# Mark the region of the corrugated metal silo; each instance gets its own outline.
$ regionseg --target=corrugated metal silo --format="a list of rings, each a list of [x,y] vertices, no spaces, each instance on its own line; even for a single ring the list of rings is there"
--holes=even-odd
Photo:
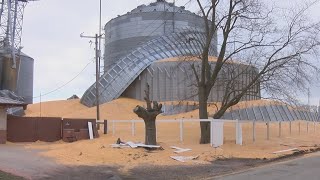
[[[16,93],[19,96],[23,97],[25,102],[29,104],[33,104],[33,75],[34,69],[33,71],[34,62],[33,58],[30,57],[23,53],[19,53],[21,54],[16,58],[17,63],[17,67],[16,68],[12,68],[12,58],[8,55],[4,53],[2,53],[0,57],[0,90],[9,90]]]
[[[187,10],[183,7],[176,7],[173,3],[169,3],[163,0],[157,0],[157,2],[152,3],[149,5],[141,5],[124,15],[114,18],[105,25],[105,32],[106,36],[105,41],[105,49],[104,64],[105,72],[109,70],[119,59],[126,55],[136,48],[147,42],[160,36],[166,35],[189,28],[201,31],[204,31],[203,18]],[[212,43],[216,46],[217,42],[216,41]]]

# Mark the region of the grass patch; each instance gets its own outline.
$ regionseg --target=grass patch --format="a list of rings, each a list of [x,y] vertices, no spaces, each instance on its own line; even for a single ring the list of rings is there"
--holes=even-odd
[[[24,178],[12,175],[4,172],[0,171],[0,180],[24,180]]]

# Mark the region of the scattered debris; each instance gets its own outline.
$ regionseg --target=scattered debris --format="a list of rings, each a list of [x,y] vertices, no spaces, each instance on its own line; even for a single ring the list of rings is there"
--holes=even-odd
[[[280,144],[281,146],[292,147],[293,145],[284,144]]]
[[[181,162],[191,161],[189,160],[195,160],[199,158],[199,154],[198,156],[169,156],[173,159]]]
[[[80,152],[79,155],[80,156],[84,153]]]
[[[150,148],[161,148],[161,146],[155,145],[146,145],[142,143],[136,143],[138,144],[134,144],[139,147]]]
[[[137,148],[138,146],[134,143],[130,141],[126,143],[128,145],[132,148]]]
[[[282,153],[293,151],[299,151],[299,149],[297,148],[294,148],[290,149],[284,150],[273,152],[273,154],[277,154]]]
[[[190,151],[193,149],[187,149],[181,148],[174,146],[169,146],[173,149],[175,149],[177,150],[173,152],[178,153],[180,153]]]
[[[315,147],[317,146],[312,146],[304,145],[300,145],[302,146],[298,146],[302,148],[308,148]]]
[[[111,147],[116,148],[128,148],[126,147],[134,148],[141,147],[151,149],[156,149],[161,148],[161,146],[155,145],[148,145],[141,143],[135,143],[131,141],[126,142],[122,142],[119,137],[116,143],[117,144],[111,144]]]
[[[130,148],[130,146],[126,144],[122,143],[120,144],[110,144],[112,148]]]
[[[122,142],[120,138],[118,138],[116,144],[123,144],[121,143],[125,144],[125,142]]]

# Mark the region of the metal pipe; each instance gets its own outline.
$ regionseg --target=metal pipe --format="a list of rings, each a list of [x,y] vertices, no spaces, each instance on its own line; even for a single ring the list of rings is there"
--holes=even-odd
[[[11,14],[12,2],[11,0],[8,0],[8,29],[7,35],[9,43],[8,45],[10,50],[11,50],[11,54],[13,62],[12,63],[12,68],[15,69],[16,67],[15,51],[14,48],[13,30]],[[10,43],[11,40],[11,45]]]

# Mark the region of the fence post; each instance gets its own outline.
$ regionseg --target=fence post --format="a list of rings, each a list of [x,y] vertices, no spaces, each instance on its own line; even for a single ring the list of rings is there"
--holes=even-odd
[[[309,133],[309,122],[307,120],[307,133]]]
[[[299,126],[298,124],[299,128],[299,135],[301,135],[301,122],[299,120]]]
[[[183,138],[184,134],[183,129],[183,119],[180,119],[180,141],[183,142]]]
[[[292,133],[292,121],[290,119],[289,126],[290,136]]]
[[[112,120],[112,135],[115,135],[115,120]]]
[[[238,119],[236,121],[236,144],[238,145],[242,145],[243,144],[242,131],[242,126]]]
[[[316,123],[314,121],[314,134],[316,131]]]
[[[158,124],[156,120],[155,124],[156,128],[156,141],[158,138],[158,131],[157,124]]]
[[[132,136],[135,136],[135,124],[134,120],[132,120],[131,125],[132,125],[131,128],[132,132]]]
[[[270,138],[270,130],[269,132],[270,128],[270,121],[268,121],[267,124],[267,140],[271,139]]]
[[[106,120],[104,120],[104,134],[108,134],[108,121]]]
[[[279,137],[281,137],[281,121],[279,121]]]
[[[213,145],[213,119],[211,119],[210,126],[210,141],[212,147]]]
[[[256,140],[256,134],[255,127],[256,123],[254,119],[253,124],[253,142],[257,141]]]

